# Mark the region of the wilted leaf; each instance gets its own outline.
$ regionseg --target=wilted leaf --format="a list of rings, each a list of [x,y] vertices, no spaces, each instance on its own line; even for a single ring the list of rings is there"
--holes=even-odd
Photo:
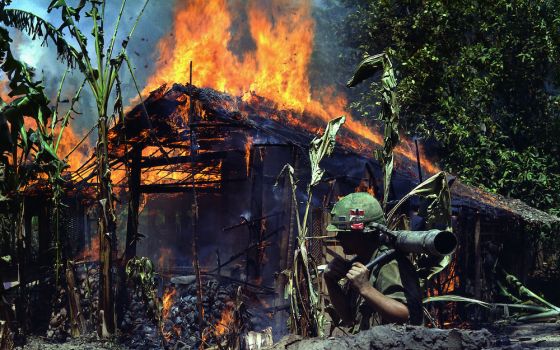
[[[369,56],[364,59],[359,63],[357,68],[354,74],[351,79],[347,83],[347,87],[353,87],[357,85],[366,79],[372,77],[383,68],[383,62],[385,54],[376,54],[378,55]]]
[[[309,185],[310,187],[314,187],[321,179],[324,173],[324,170],[320,168],[320,163],[324,156],[328,156],[334,151],[336,135],[345,121],[345,117],[341,116],[329,122],[322,137],[312,139],[310,146],[309,155],[311,166],[311,181]]]

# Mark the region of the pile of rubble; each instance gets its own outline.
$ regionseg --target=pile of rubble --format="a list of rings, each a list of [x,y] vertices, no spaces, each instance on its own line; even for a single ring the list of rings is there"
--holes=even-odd
[[[123,334],[123,341],[129,348],[156,349],[162,347],[176,349],[189,349],[198,348],[203,341],[207,346],[229,344],[233,342],[240,342],[240,337],[250,329],[250,315],[240,298],[239,292],[233,285],[221,283],[215,278],[207,278],[203,281],[202,290],[202,298],[203,318],[201,319],[197,304],[197,287],[193,276],[182,276],[173,278],[170,284],[165,287],[162,300],[161,317],[159,324],[152,315],[153,306],[139,293],[131,294],[130,305],[125,313],[121,327]]]

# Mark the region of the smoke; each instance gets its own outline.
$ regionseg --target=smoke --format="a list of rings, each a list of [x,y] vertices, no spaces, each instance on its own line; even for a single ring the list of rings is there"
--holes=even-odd
[[[146,8],[127,49],[128,54],[135,68],[134,73],[141,90],[154,67],[154,62],[157,57],[156,47],[158,42],[163,36],[168,34],[172,24],[172,14],[175,3],[171,0],[150,1]],[[15,56],[30,66],[36,68],[36,78],[42,81],[46,88],[47,96],[54,101],[61,79],[67,67],[57,59],[55,44],[48,42],[43,46],[40,40],[32,40],[26,35],[10,28],[10,35],[14,41],[12,49]],[[95,124],[96,118],[96,106],[92,95],[87,86],[83,91],[77,110],[82,113],[72,122],[73,130],[85,132]],[[60,11],[54,9],[50,14],[46,11],[51,0],[19,0],[12,3],[11,8],[25,10],[41,17],[57,26],[61,25]],[[123,40],[130,30],[145,1],[128,1],[124,9],[115,46],[114,54],[119,52]],[[107,1],[106,9],[105,36],[105,45],[108,46],[121,5],[121,1]],[[76,68],[68,74],[62,94],[64,98],[70,99],[83,81],[83,76]],[[121,71],[124,100],[128,101],[136,96],[136,90],[125,63]],[[90,33],[92,29],[92,21],[84,15],[90,6],[86,6],[82,14],[79,24],[80,29],[88,39],[88,50],[92,57],[95,51]],[[77,48],[76,42],[67,35],[67,40]],[[7,77],[0,76],[2,80]]]

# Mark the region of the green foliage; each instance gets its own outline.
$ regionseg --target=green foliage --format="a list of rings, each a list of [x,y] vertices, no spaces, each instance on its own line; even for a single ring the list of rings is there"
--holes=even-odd
[[[149,258],[143,257],[134,257],[127,262],[125,270],[127,281],[133,292],[139,292],[145,302],[150,308],[151,313],[158,322],[162,322],[161,315],[161,308],[162,306],[157,297],[157,286],[155,280],[156,274],[154,264]],[[160,323],[160,329],[163,327]]]
[[[444,172],[439,172],[426,180],[413,189],[399,201],[387,215],[387,222],[389,227],[394,229],[398,226],[400,217],[396,215],[399,211],[400,207],[412,197],[416,196],[424,200],[426,205],[425,212],[421,213],[426,219],[426,226],[428,229],[437,228],[443,228],[450,231],[452,230],[451,219],[451,196],[447,180],[447,174]],[[432,256],[420,256],[414,259],[421,285],[426,285],[426,282],[446,268],[451,261],[451,256],[438,257]]]
[[[472,2],[408,1],[399,2],[380,0],[355,1],[341,0],[343,4],[355,7],[347,19],[345,31],[348,43],[363,53],[387,52],[392,57],[399,81],[398,92],[401,109],[401,120],[406,130],[440,146],[438,152],[447,170],[458,175],[466,182],[506,195],[519,198],[534,206],[553,213],[560,212],[560,137],[560,68],[560,1],[476,1]],[[373,89],[363,93],[359,102],[354,104],[356,112],[364,112],[379,99]],[[346,57],[355,62],[359,57]]]
[[[128,282],[133,284],[135,288],[138,288],[147,300],[155,298],[156,294],[155,275],[155,269],[152,261],[145,257],[135,257],[127,262],[125,270]]]
[[[424,304],[435,302],[462,302],[477,305],[489,309],[499,307],[505,309],[511,309],[516,313],[512,316],[515,320],[523,322],[540,321],[553,319],[557,319],[560,315],[560,308],[552,304],[536,294],[523,285],[516,277],[502,270],[500,270],[498,284],[502,295],[516,304],[494,303],[490,303],[475,299],[451,294],[428,297],[423,300]]]

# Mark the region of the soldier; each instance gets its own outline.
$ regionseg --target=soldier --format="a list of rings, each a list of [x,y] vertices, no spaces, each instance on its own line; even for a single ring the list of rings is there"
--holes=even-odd
[[[337,232],[336,237],[340,242],[345,254],[357,256],[350,262],[337,256],[331,261],[324,272],[324,277],[331,303],[343,326],[348,326],[353,333],[384,323],[397,323],[422,324],[421,292],[416,271],[411,263],[405,256],[399,255],[382,266],[373,267],[371,272],[364,266],[389,248],[377,242],[374,230],[368,230],[368,224],[373,223],[385,224],[384,214],[378,201],[368,193],[359,192],[347,195],[335,204],[331,212],[332,220],[326,231]],[[346,283],[341,282],[345,277]]]

